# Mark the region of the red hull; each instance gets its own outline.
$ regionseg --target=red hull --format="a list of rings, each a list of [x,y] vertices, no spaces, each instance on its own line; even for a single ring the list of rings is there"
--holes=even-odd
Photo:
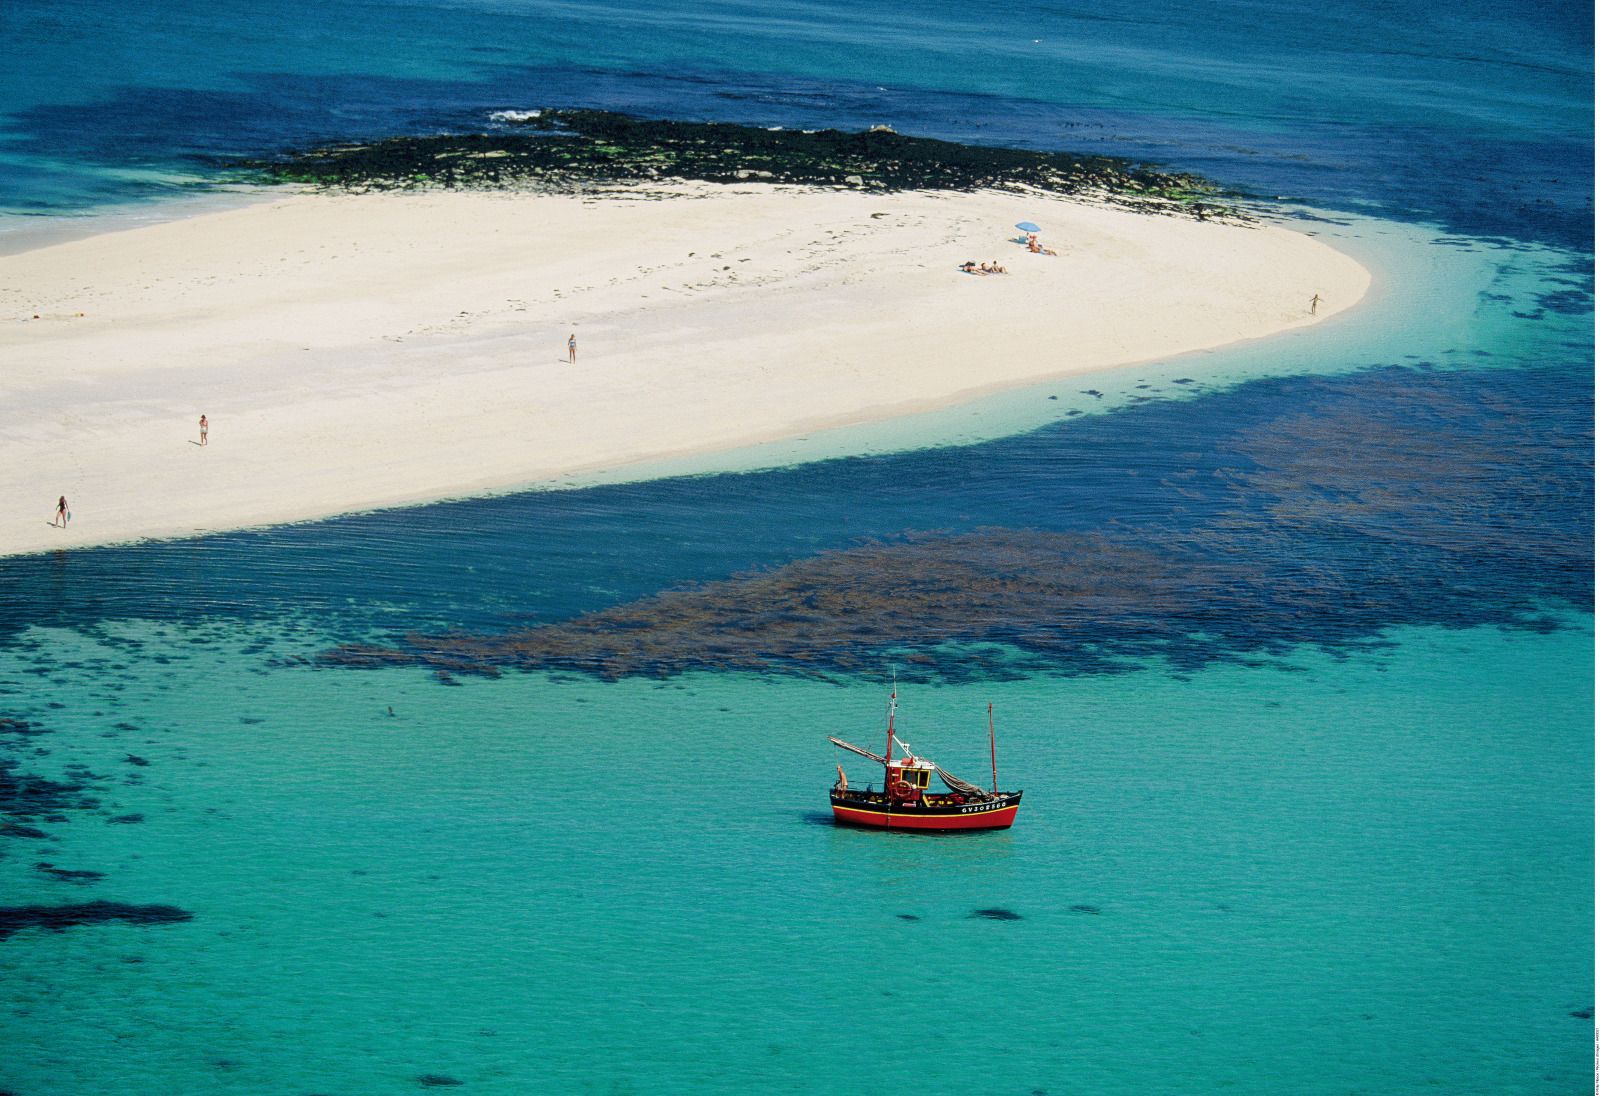
[[[959,831],[1003,829],[1013,826],[1020,803],[1020,793],[1003,796],[1001,803],[992,807],[981,804],[971,804],[964,808],[932,809],[918,806],[908,807],[881,803],[851,802],[832,795],[831,804],[836,823],[868,828],[926,831]]]

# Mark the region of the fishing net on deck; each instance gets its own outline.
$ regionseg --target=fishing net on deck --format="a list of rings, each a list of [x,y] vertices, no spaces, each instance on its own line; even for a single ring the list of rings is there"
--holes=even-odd
[[[940,778],[951,790],[972,798],[984,800],[994,798],[992,793],[949,773],[940,767],[935,766],[935,770]]]

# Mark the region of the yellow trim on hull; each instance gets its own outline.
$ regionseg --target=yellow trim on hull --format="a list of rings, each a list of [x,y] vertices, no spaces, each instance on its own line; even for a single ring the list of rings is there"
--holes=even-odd
[[[886,820],[891,816],[886,812],[875,812],[863,810],[856,808],[845,807],[837,805],[833,805],[833,810],[837,813],[844,813],[862,816],[872,819],[881,819]]]

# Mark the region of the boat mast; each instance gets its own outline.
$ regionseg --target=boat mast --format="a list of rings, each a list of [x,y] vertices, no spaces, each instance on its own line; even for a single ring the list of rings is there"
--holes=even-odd
[[[996,760],[993,718],[992,712],[993,705],[989,701],[988,708],[988,714],[989,734],[991,746],[991,757],[993,785],[992,790],[997,796],[998,792],[997,762]]]
[[[888,718],[887,740],[885,755],[885,794],[888,790],[888,777],[889,767],[894,758],[894,721],[896,712],[897,694],[897,680],[892,682],[892,687]]]

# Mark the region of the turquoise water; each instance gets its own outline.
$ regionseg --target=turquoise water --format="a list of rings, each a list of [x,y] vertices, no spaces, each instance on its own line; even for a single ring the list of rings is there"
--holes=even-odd
[[[1179,680],[1157,668],[1108,677],[904,689],[901,728],[910,742],[971,775],[985,767],[983,704],[995,702],[1003,780],[1029,792],[1021,822],[1008,833],[943,840],[839,830],[825,823],[823,732],[873,740],[885,701],[881,687],[718,674],[607,684],[533,674],[443,690],[411,672],[262,671],[235,629],[139,626],[103,635],[31,631],[7,658],[8,679],[26,659],[121,662],[133,652],[166,652],[170,676],[76,695],[52,719],[51,749],[106,775],[107,810],[143,813],[140,826],[77,821],[46,847],[53,862],[109,873],[108,895],[180,897],[193,922],[158,929],[112,925],[8,943],[0,953],[12,1004],[4,1021],[10,1083],[20,1091],[142,1092],[402,1092],[439,1073],[483,1091],[818,1091],[871,1083],[875,1062],[985,1079],[985,1091],[1567,1091],[1587,1067],[1587,1025],[1567,1014],[1589,1004],[1590,909],[1550,880],[1581,879],[1592,869],[1592,817],[1582,796],[1551,795],[1592,765],[1585,635],[1519,636],[1494,629],[1390,631],[1391,649],[1339,659],[1303,648],[1261,665],[1221,667]],[[1,864],[8,893],[59,897],[15,856]],[[276,653],[304,641],[254,631]],[[1011,909],[1015,922],[972,917],[984,908]],[[1548,698],[1530,721],[1527,696]]]
[[[463,1092],[830,1092],[954,1082],[989,1093],[1565,1092],[1589,1085],[1593,1058],[1593,7],[1390,3],[964,7],[951,5],[419,2],[402,6],[23,0],[0,7],[11,63],[0,72],[0,250],[215,198],[221,162],[319,139],[485,126],[492,110],[569,104],[780,125],[894,125],[903,132],[1154,158],[1246,190],[1261,213],[1321,234],[1374,269],[1371,301],[1312,332],[995,395],[934,414],[515,494],[195,540],[0,560],[0,1090],[24,1096],[411,1092],[457,1080]],[[985,704],[995,703],[1002,783],[1028,792],[1014,830],[950,838],[841,831],[825,815],[836,736],[874,742],[892,671],[901,681],[903,737],[956,773],[986,779]],[[371,671],[324,660],[344,643],[375,644],[408,663]],[[431,635],[481,636],[481,655],[446,668],[429,659]]]

